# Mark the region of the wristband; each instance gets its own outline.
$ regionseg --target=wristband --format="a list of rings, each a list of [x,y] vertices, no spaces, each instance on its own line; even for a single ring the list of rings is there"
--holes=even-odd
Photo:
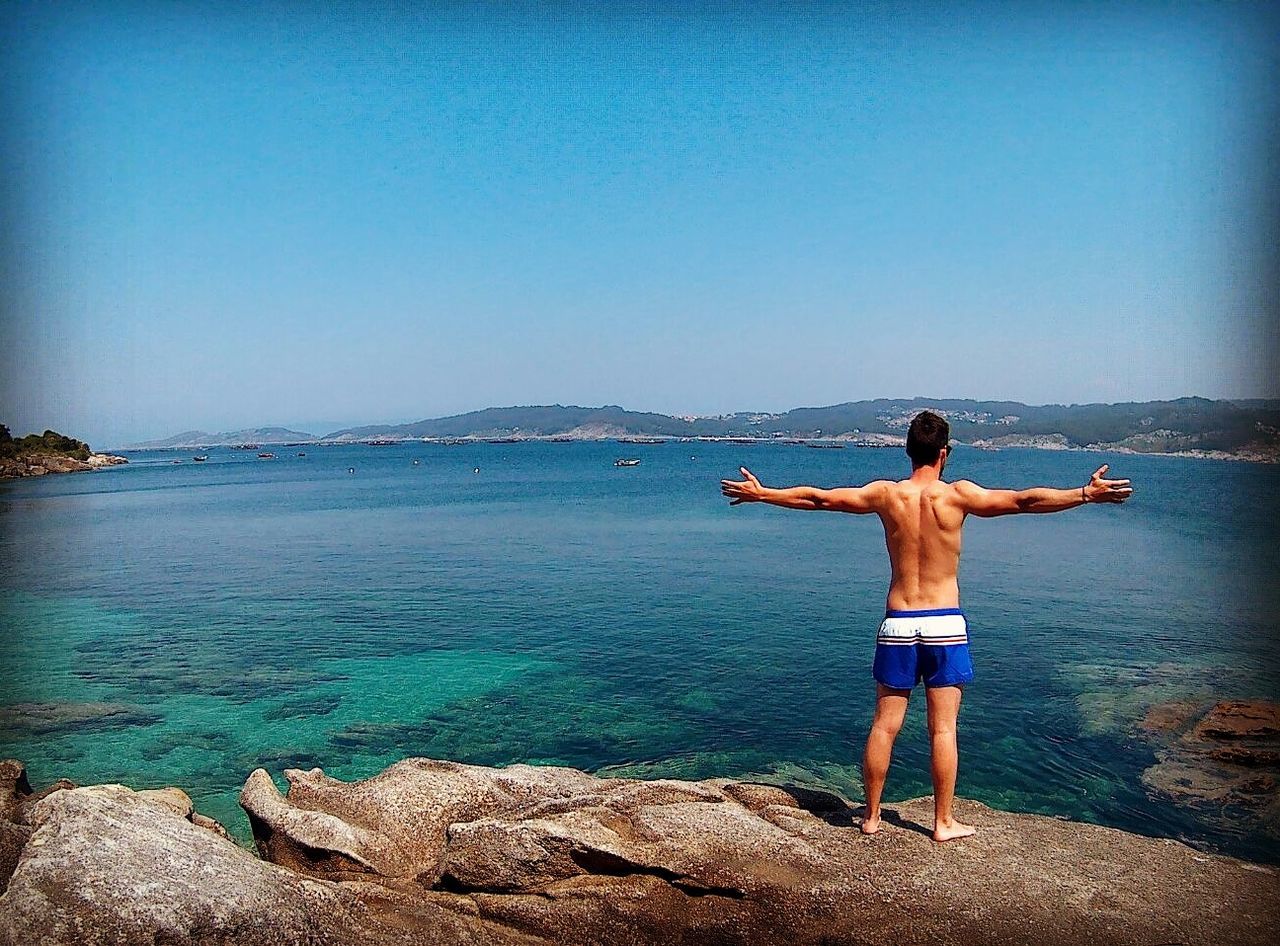
[[[1088,500],[1085,491],[1086,487],[1083,485],[1080,487],[1081,491],[1082,504],[1088,504]]]

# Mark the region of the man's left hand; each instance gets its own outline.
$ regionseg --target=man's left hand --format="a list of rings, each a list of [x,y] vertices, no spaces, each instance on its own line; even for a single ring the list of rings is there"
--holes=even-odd
[[[740,472],[747,478],[743,481],[721,480],[722,493],[731,500],[730,505],[735,505],[745,502],[756,502],[761,501],[764,488],[756,477],[744,467],[740,467]]]

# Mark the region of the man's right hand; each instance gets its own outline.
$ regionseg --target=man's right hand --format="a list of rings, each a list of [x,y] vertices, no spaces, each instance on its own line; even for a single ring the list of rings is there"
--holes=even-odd
[[[1110,480],[1102,478],[1110,466],[1105,463],[1092,474],[1089,484],[1082,488],[1088,503],[1122,503],[1133,493],[1129,479]]]

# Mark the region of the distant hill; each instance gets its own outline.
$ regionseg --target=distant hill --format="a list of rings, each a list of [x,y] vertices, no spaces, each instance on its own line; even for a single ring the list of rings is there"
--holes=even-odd
[[[640,435],[688,436],[691,432],[687,421],[661,414],[633,412],[614,405],[595,408],[573,406],[551,405],[540,406],[489,408],[469,413],[399,425],[372,425],[341,430],[325,435],[324,440],[339,441],[433,437],[564,436],[581,436],[585,439],[635,434]]]
[[[314,434],[277,427],[265,427],[230,432],[212,433],[200,431],[186,431],[165,439],[148,441],[132,445],[129,449],[160,449],[242,444],[246,443],[265,444],[273,444],[303,442],[311,442],[317,439]]]
[[[401,425],[372,425],[335,431],[320,438],[327,441],[456,437],[568,437],[672,436],[839,438],[904,436],[911,417],[924,408],[937,409],[949,419],[955,440],[989,446],[1018,445],[1098,446],[1148,452],[1214,451],[1227,453],[1273,449],[1280,441],[1280,402],[1269,400],[1234,402],[1191,397],[1168,401],[1073,405],[1027,405],[1019,402],[926,398],[868,400],[821,407],[797,408],[783,413],[743,412],[713,417],[681,417],[629,411],[615,405],[594,408],[557,405],[495,408]]]
[[[554,405],[499,407],[405,424],[377,424],[338,430],[320,437],[275,427],[220,434],[189,432],[139,446],[180,447],[238,443],[331,442],[433,438],[547,438],[602,439],[627,436],[684,437],[833,438],[901,442],[911,418],[925,407],[937,410],[949,419],[954,440],[982,446],[1092,447],[1150,453],[1194,452],[1246,456],[1258,459],[1280,459],[1280,400],[1220,401],[1192,397],[1166,401],[1071,405],[1027,405],[1020,402],[933,398],[881,399],[793,409],[784,413],[744,412],[714,416],[678,416],[630,411],[616,405],[593,407]]]

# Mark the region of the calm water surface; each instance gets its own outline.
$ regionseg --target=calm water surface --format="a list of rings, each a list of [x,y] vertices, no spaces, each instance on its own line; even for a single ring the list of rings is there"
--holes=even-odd
[[[855,483],[908,472],[900,450],[817,450],[785,445],[545,443],[309,447],[260,462],[251,451],[212,450],[206,464],[174,452],[136,452],[126,468],[0,484],[0,754],[26,760],[33,783],[119,781],[138,788],[176,784],[244,839],[248,828],[234,798],[252,768],[322,767],[337,778],[364,777],[407,755],[425,755],[481,764],[557,763],[617,776],[744,777],[824,786],[860,801],[857,763],[872,708],[871,656],[889,572],[877,519],[726,504],[717,483],[745,464],[770,485]],[[977,674],[961,712],[961,794],[1004,808],[1069,816],[1276,862],[1276,840],[1239,812],[1195,810],[1147,792],[1139,777],[1156,759],[1136,725],[1150,705],[1175,698],[1279,698],[1275,562],[1262,555],[1279,510],[1275,467],[1189,459],[960,448],[947,471],[991,486],[1078,485],[1104,460],[1138,489],[1128,505],[969,522],[961,580]],[[929,793],[922,705],[913,705],[886,792],[894,800]],[[638,468],[614,468],[618,455],[641,456]]]

